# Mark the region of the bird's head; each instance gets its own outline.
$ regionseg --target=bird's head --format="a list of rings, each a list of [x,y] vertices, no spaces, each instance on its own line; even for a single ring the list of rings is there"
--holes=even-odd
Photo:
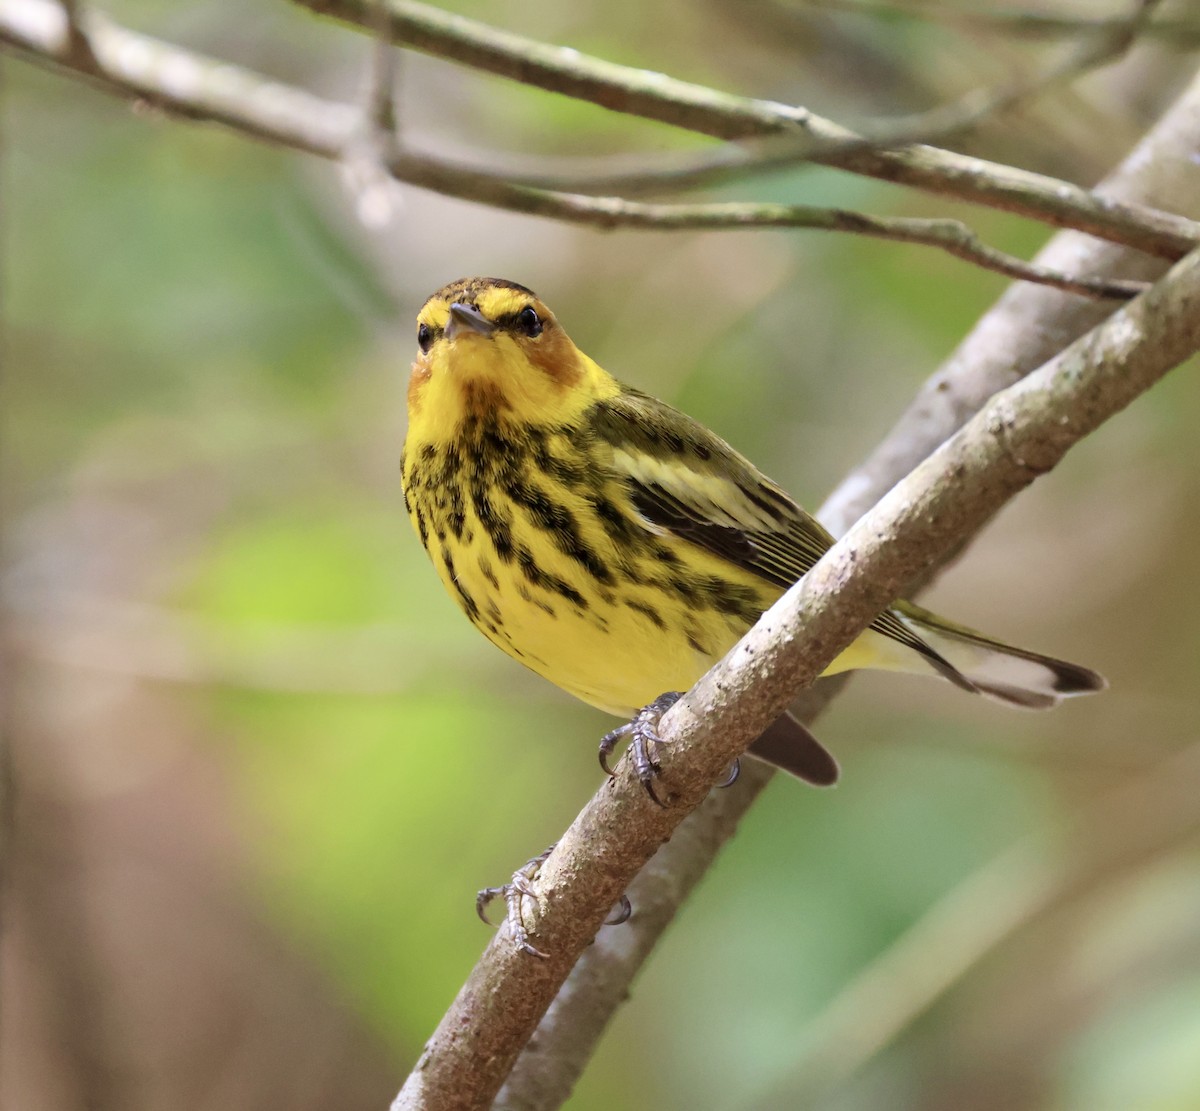
[[[591,401],[604,373],[579,351],[545,304],[531,290],[510,281],[490,278],[469,278],[450,283],[429,297],[417,315],[417,355],[409,388],[410,421],[431,419],[456,423],[473,414],[509,414],[514,419],[548,423],[564,419],[579,409],[581,400]]]

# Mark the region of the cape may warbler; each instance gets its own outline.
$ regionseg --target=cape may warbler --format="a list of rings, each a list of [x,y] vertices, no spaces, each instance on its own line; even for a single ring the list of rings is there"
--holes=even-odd
[[[672,692],[685,691],[746,632],[762,612],[811,567],[834,539],[779,487],[706,427],[662,402],[617,381],[576,347],[544,303],[528,289],[509,281],[473,277],[451,283],[429,297],[418,315],[418,353],[408,391],[409,424],[402,465],[406,507],[444,585],[472,622],[503,651],[578,698],[615,715],[634,718],[635,759],[648,786],[656,768],[645,743]],[[879,617],[825,672],[877,668],[940,676],[965,689],[1025,707],[1049,708],[1065,696],[1102,689],[1105,680],[1091,670],[998,642],[901,601]],[[813,783],[829,784],[837,778],[837,764],[802,726],[785,716],[749,750]],[[606,738],[602,762],[616,737]]]

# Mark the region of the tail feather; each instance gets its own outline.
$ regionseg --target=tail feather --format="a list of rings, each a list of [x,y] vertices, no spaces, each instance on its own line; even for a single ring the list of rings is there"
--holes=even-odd
[[[1001,683],[989,683],[977,680],[975,684],[976,690],[984,695],[1017,707],[1038,710],[1053,709],[1062,699],[1058,696]]]
[[[943,662],[947,662],[968,684],[984,694],[1012,705],[1035,709],[1050,709],[1066,697],[1102,690],[1108,685],[1102,676],[1088,668],[1010,645],[948,621],[907,601],[894,608],[909,630],[921,638]],[[945,668],[935,667],[944,674]]]
[[[1054,708],[1063,698],[1098,691],[1108,686],[1103,676],[1088,668],[1007,644],[946,620],[910,603],[902,602],[889,613],[905,629],[903,638],[871,632],[863,640],[874,638],[862,657],[855,658],[848,651],[840,669],[866,666],[909,671],[929,669],[968,691],[976,692],[1014,706],[1040,710]],[[787,713],[779,718],[749,747],[749,754],[817,786],[830,786],[838,781],[840,770],[837,761],[801,723]]]
[[[816,786],[831,786],[839,779],[840,770],[837,761],[803,725],[789,714],[785,713],[770,726],[749,748],[750,754]]]

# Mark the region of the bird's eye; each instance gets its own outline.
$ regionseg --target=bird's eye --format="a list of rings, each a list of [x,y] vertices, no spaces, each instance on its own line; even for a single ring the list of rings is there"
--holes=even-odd
[[[432,342],[433,337],[430,328],[422,322],[419,326],[417,336],[418,344],[422,352],[428,352]]]
[[[536,310],[531,306],[527,306],[518,313],[516,324],[519,330],[528,337],[535,337],[540,335],[543,329],[543,324]]]

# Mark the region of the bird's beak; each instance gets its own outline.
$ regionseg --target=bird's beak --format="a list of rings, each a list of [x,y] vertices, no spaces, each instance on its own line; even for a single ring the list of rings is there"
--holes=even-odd
[[[490,336],[495,330],[495,325],[487,320],[476,306],[456,301],[450,307],[449,317],[444,332],[445,338],[449,340],[462,333],[469,332],[484,336]]]

